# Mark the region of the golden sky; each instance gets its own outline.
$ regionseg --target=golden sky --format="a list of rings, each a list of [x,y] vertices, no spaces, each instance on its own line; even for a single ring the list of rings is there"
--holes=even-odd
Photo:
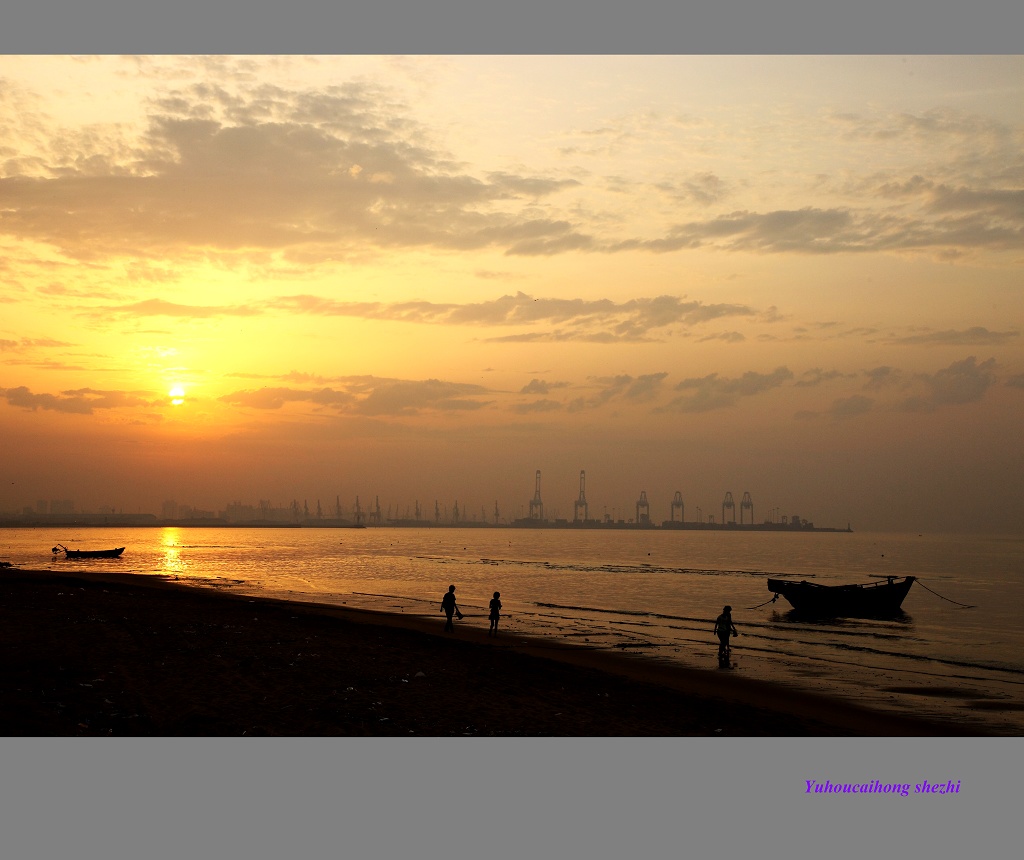
[[[380,501],[384,510],[459,505],[469,516],[524,515],[540,468],[547,513],[571,518],[583,469],[591,514],[631,518],[643,490],[659,523],[680,490],[688,518],[719,513],[725,492],[752,494],[758,522],[775,512],[857,529],[1020,531],[1024,509],[1024,348],[1024,60],[1020,57],[409,56],[99,57],[2,56],[0,77],[0,511],[18,510],[38,499],[74,499],[77,508],[158,511],[164,499],[218,511],[229,501],[324,504]]]

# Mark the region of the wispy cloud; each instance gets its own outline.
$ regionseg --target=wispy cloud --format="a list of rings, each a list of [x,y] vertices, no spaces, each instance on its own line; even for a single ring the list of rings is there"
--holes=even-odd
[[[34,411],[39,410],[88,415],[99,409],[113,409],[143,406],[147,407],[161,403],[166,403],[166,399],[153,401],[151,394],[135,392],[97,390],[88,388],[64,391],[57,395],[46,393],[34,393],[24,386],[13,388],[0,388],[0,396],[4,397],[11,406]]]
[[[707,304],[674,296],[632,299],[622,302],[605,299],[563,299],[536,297],[519,292],[487,301],[461,304],[414,301],[388,303],[374,302],[350,302],[309,295],[290,295],[253,303],[229,305],[188,305],[153,299],[122,305],[109,305],[85,311],[94,318],[115,315],[130,317],[160,316],[201,319],[225,316],[251,316],[282,312],[304,315],[348,317],[429,325],[450,325],[488,327],[545,327],[540,331],[530,331],[486,339],[503,342],[565,341],[632,342],[647,340],[673,326],[690,327],[728,317],[753,318],[758,313],[748,306],[724,303]]]
[[[1024,214],[1011,222],[1006,221],[1001,200],[999,211],[984,207],[976,211],[929,217],[847,208],[824,209],[813,207],[765,212],[738,211],[701,221],[693,221],[675,226],[664,236],[652,239],[631,239],[609,245],[608,251],[646,250],[661,253],[708,247],[729,251],[808,254],[867,253],[902,251],[966,252],[974,249],[1007,250],[1024,248]]]
[[[834,401],[828,412],[831,417],[840,420],[858,416],[870,411],[874,404],[874,399],[861,395],[854,395],[849,397],[838,399]]]
[[[0,338],[0,352],[22,353],[39,348],[66,348],[72,346],[70,343],[49,338],[34,338],[4,339]]]
[[[686,393],[672,400],[665,408],[670,411],[691,412],[702,412],[732,407],[742,398],[757,395],[780,386],[794,377],[793,372],[786,367],[781,366],[768,375],[750,371],[737,378],[725,378],[713,373],[704,377],[686,379],[676,385],[675,390]]]
[[[563,404],[549,399],[543,399],[526,403],[514,404],[510,408],[514,413],[524,414],[529,414],[558,411],[565,408]]]
[[[565,388],[569,386],[569,382],[548,382],[538,378],[534,378],[525,386],[520,391],[521,394],[535,394],[542,395],[550,393],[553,390],[560,388]]]
[[[903,408],[909,411],[930,411],[944,406],[959,405],[979,401],[995,381],[995,358],[979,363],[973,355],[932,374],[919,374],[915,378],[927,388],[927,394],[908,397],[903,404]]]
[[[709,206],[720,201],[730,193],[729,184],[716,174],[709,172],[705,172],[691,175],[685,178],[676,180],[667,180],[658,184],[658,189],[677,201],[688,202],[695,202],[704,206]]]
[[[984,327],[976,326],[962,330],[948,330],[924,333],[892,338],[884,342],[894,345],[955,346],[989,346],[1002,344],[1019,337],[1021,333],[1017,330],[999,331],[991,331]]]
[[[132,318],[155,316],[177,318],[206,319],[230,316],[248,317],[261,315],[264,311],[250,305],[189,305],[171,302],[161,299],[151,299],[127,304],[96,308],[86,312],[92,317],[102,317],[114,314]]]
[[[596,389],[595,393],[574,398],[568,405],[569,412],[575,412],[603,407],[610,402],[647,403],[652,402],[662,390],[662,384],[668,375],[665,371],[635,376],[628,374],[591,378],[587,381],[589,388]]]
[[[876,390],[887,387],[900,384],[902,381],[902,374],[899,369],[889,366],[882,366],[864,371],[864,376],[867,378],[863,388],[870,390]]]
[[[820,368],[813,368],[813,369],[803,372],[793,385],[800,387],[813,387],[838,380],[842,379],[849,378],[850,374],[835,370],[826,371]]]
[[[428,410],[445,412],[476,410],[490,404],[473,398],[490,393],[488,389],[477,385],[432,379],[417,381],[367,377],[352,377],[337,388],[330,387],[309,389],[289,387],[267,387],[237,391],[221,396],[220,401],[230,405],[266,410],[278,410],[290,403],[302,403],[339,412],[376,416],[394,416],[413,415]]]

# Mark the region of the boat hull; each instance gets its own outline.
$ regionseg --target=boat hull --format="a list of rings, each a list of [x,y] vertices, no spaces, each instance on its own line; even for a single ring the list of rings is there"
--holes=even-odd
[[[879,583],[827,586],[804,581],[798,582],[768,579],[768,590],[784,597],[799,613],[823,616],[869,616],[892,615],[900,612],[902,603],[916,577],[909,576],[899,580],[892,578]]]
[[[105,550],[63,550],[67,559],[85,559],[108,558],[119,558],[124,551],[124,547]]]

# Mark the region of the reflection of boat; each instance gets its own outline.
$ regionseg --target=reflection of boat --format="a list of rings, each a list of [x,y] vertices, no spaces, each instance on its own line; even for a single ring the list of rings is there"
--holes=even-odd
[[[59,544],[51,550],[56,555],[60,551],[64,552],[66,558],[71,559],[102,558],[119,558],[124,551],[124,547],[102,550],[70,550]]]
[[[886,577],[885,581],[870,583],[830,586],[804,581],[798,582],[774,579],[768,579],[768,590],[785,598],[799,612],[818,615],[839,616],[869,616],[893,614],[899,611],[902,603],[916,577],[908,576],[899,581],[894,577]]]

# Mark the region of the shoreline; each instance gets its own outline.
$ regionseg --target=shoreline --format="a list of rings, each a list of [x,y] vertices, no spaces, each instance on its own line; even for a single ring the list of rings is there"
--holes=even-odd
[[[441,620],[335,605],[238,594],[134,574],[7,568],[0,572],[0,691],[0,733],[9,736],[130,735],[143,736],[227,736],[247,734],[293,736],[924,736],[978,736],[953,723],[926,721],[864,708],[852,702],[714,670],[697,669],[509,633],[492,639],[485,628],[457,624],[455,634],[443,634]]]

